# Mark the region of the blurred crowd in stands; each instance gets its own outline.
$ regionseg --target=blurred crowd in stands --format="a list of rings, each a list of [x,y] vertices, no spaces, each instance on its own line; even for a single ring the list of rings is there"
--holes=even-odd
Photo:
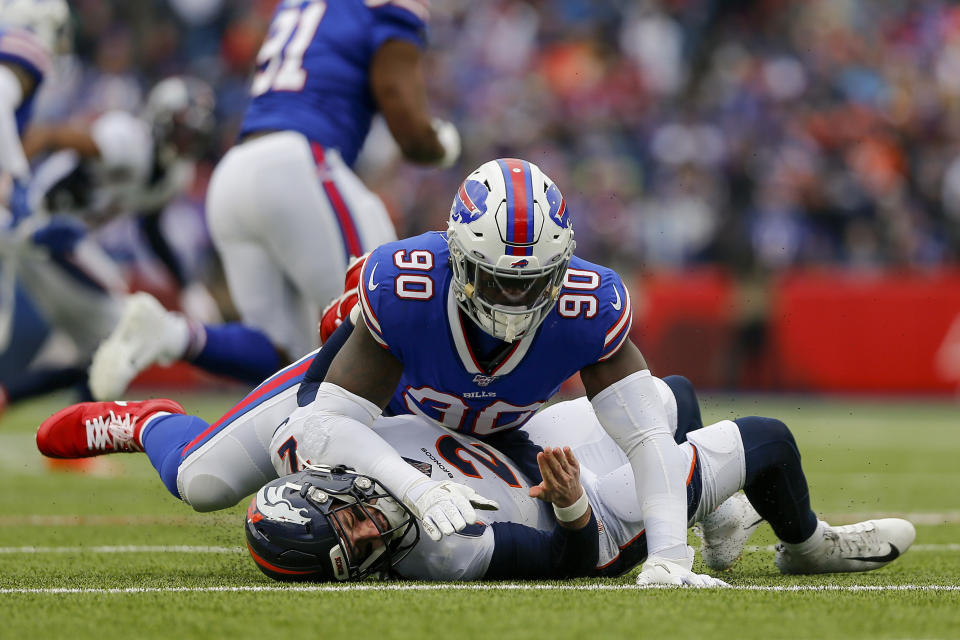
[[[463,137],[465,155],[456,169],[440,172],[404,167],[385,132],[374,132],[357,170],[385,199],[402,236],[442,226],[461,174],[493,156],[521,156],[537,162],[562,187],[573,215],[580,255],[625,270],[648,270],[720,263],[739,276],[767,274],[796,266],[843,265],[858,269],[954,266],[960,257],[960,6],[940,0],[433,0],[428,62],[434,112],[455,121]],[[248,74],[277,0],[73,0],[75,57],[61,62],[59,79],[44,89],[40,120],[85,119],[110,107],[137,110],[151,83],[173,73],[191,73],[211,82],[217,90],[220,131],[190,201],[182,204],[202,219],[204,176],[233,141],[245,105]]]

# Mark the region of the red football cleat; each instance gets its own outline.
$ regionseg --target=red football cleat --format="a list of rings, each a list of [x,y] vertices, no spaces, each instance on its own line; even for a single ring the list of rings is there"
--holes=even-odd
[[[139,436],[145,420],[157,412],[184,414],[185,410],[179,403],[165,398],[145,401],[90,402],[75,404],[56,413],[42,423],[36,437],[38,450],[46,456],[53,458],[84,458],[109,453],[143,451]]]

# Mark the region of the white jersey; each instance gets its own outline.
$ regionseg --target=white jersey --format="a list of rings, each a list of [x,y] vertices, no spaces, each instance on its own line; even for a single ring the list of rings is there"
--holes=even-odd
[[[487,525],[493,522],[512,522],[544,531],[553,530],[555,523],[547,503],[529,497],[530,481],[502,453],[474,438],[443,429],[420,417],[409,415],[379,419],[374,425],[374,430],[395,448],[405,460],[436,481],[448,480],[468,485],[480,494],[497,502],[501,508],[491,511],[478,511],[479,524],[469,526],[463,531],[436,541],[421,534],[421,541],[407,557],[397,565],[396,570],[406,578],[421,579],[468,580],[481,578],[488,567],[494,546],[493,530]]]

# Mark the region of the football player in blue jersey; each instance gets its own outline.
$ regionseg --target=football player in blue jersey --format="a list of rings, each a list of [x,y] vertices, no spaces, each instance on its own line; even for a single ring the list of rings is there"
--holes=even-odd
[[[279,3],[257,59],[258,66],[250,87],[251,98],[237,143],[222,159],[212,176],[207,196],[207,211],[213,240],[223,262],[230,292],[243,324],[205,327],[165,310],[146,294],[131,297],[118,328],[96,355],[91,370],[91,388],[96,398],[119,398],[133,377],[146,366],[186,358],[209,371],[240,378],[255,384],[292,359],[316,347],[319,312],[338,293],[350,259],[397,237],[382,201],[361,182],[351,169],[377,113],[381,114],[406,159],[426,166],[450,167],[459,155],[459,136],[452,124],[430,117],[421,62],[428,11],[427,0],[285,0]]]
[[[431,233],[379,246],[363,263],[358,289],[363,320],[344,342],[333,339],[314,362],[298,401],[306,408],[291,424],[303,429],[301,435],[271,445],[272,449],[284,448],[293,472],[301,461],[335,461],[382,480],[402,502],[412,509],[431,538],[459,531],[477,519],[474,507],[491,508],[491,502],[461,484],[430,482],[369,427],[385,408],[391,414],[411,414],[494,444],[529,474],[536,472],[536,449],[518,429],[578,371],[599,421],[628,457],[644,516],[650,568],[644,578],[654,584],[663,578],[658,567],[670,567],[674,579],[696,582],[687,542],[686,462],[670,431],[653,379],[639,351],[629,339],[632,311],[629,293],[615,272],[573,256],[573,230],[561,191],[536,165],[516,158],[487,162],[467,177],[453,200],[447,233]],[[220,422],[171,459],[165,478],[168,487],[179,492],[181,454],[224,436]],[[203,489],[232,504],[239,498],[228,484],[213,483]],[[310,364],[307,358],[293,370],[301,374]]]
[[[529,452],[517,430],[578,371],[598,420],[625,453],[630,463],[645,523],[649,556],[645,579],[657,583],[662,565],[692,582],[692,559],[686,544],[685,460],[669,429],[652,377],[640,352],[628,338],[633,315],[629,293],[616,272],[573,256],[573,227],[560,190],[534,163],[508,158],[485,163],[465,179],[454,198],[446,234],[435,232],[380,246],[365,260],[358,288],[362,321],[346,340],[317,389],[297,453],[306,460],[335,460],[383,480],[420,517],[441,507],[441,517],[433,519],[443,534],[461,529],[476,518],[472,508],[457,512],[457,501],[430,485],[369,427],[384,408],[392,414],[409,413],[493,443],[524,468]]]

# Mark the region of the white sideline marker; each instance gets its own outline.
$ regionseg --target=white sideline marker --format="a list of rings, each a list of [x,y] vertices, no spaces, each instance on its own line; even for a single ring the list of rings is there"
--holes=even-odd
[[[163,587],[99,588],[14,588],[0,589],[0,595],[13,594],[48,594],[52,595],[75,594],[139,594],[150,593],[263,592],[358,592],[381,591],[395,592],[460,591],[641,591],[649,588],[635,585],[563,585],[509,584],[450,584],[404,585],[283,586]],[[886,591],[947,592],[960,591],[960,585],[845,585],[733,586],[726,589],[704,589],[703,592],[738,591],[779,592],[882,592]],[[656,589],[671,589],[676,587],[652,587]]]

